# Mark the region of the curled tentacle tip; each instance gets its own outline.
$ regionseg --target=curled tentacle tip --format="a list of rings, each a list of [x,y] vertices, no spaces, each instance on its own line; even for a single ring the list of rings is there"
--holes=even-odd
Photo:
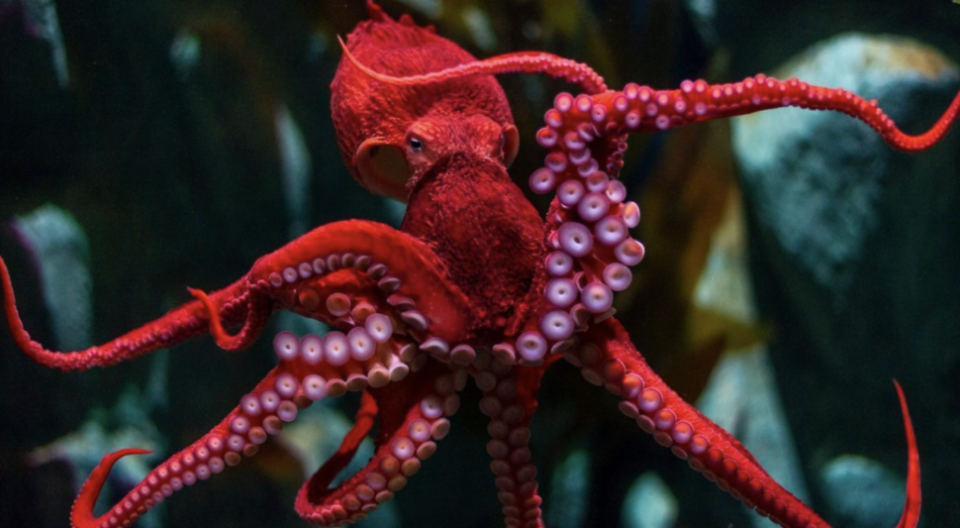
[[[896,378],[891,378],[901,400],[902,401],[905,399],[902,387]]]
[[[211,320],[211,325],[214,327],[219,327],[220,323],[217,310],[209,296],[202,290],[197,288],[187,287],[187,291],[195,298],[203,304],[204,308]]]
[[[350,63],[365,75],[375,80],[386,83],[395,84],[403,84],[403,79],[381,74],[376,72],[360,62],[351,52],[342,38],[338,35],[338,40],[346,58],[350,61]]]
[[[193,288],[188,286],[186,288],[188,292],[194,297],[202,301],[208,300],[207,294],[202,290],[197,288]]]
[[[352,55],[349,50],[344,39],[339,35],[337,35],[337,40],[340,45],[341,49],[343,50],[344,54],[351,58],[351,60],[353,60]]]
[[[902,514],[896,528],[915,528],[919,520],[922,499],[921,488],[921,479],[919,455],[912,421],[910,417],[905,395],[901,386],[897,380],[892,379],[897,391],[903,418],[908,450],[908,462],[906,494],[905,502]]]
[[[237,350],[246,345],[242,335],[238,335],[234,336],[227,333],[220,318],[219,311],[210,298],[205,292],[197,288],[187,287],[187,291],[194,297],[201,302],[209,318],[209,330],[215,341],[218,346],[223,349],[232,351]]]
[[[92,528],[100,525],[101,519],[94,517],[93,510],[102,488],[108,477],[110,470],[119,459],[129,455],[143,455],[152,453],[152,451],[138,448],[125,448],[104,456],[84,484],[73,506],[71,513],[71,525],[75,528]]]
[[[153,453],[151,450],[140,448],[124,448],[108,455],[104,458],[113,458],[114,461],[118,460],[123,457],[130,455],[144,455]]]

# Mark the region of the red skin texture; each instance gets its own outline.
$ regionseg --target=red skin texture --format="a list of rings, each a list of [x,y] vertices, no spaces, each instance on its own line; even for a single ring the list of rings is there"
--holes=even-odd
[[[442,161],[426,174],[411,197],[401,230],[427,242],[447,265],[449,278],[470,298],[480,325],[476,332],[501,332],[513,316],[522,317],[528,306],[516,303],[530,290],[537,264],[543,260],[543,237],[540,217],[509,177],[501,164],[488,160],[481,162],[468,155],[457,155]],[[488,272],[492,269],[499,270],[495,275]]]
[[[340,344],[319,354],[315,341],[282,333],[274,340],[280,363],[211,431],[152,471],[118,506],[95,518],[92,508],[114,461],[142,450],[125,450],[106,456],[81,490],[70,519],[75,527],[128,526],[158,501],[187,485],[255,453],[258,445],[309,402],[348,391],[365,391],[361,411],[339,451],[305,483],[296,500],[296,511],[308,522],[333,525],[356,521],[400,490],[446,434],[466,377],[472,375],[483,393],[480,408],[491,420],[487,448],[507,525],[542,526],[540,501],[528,444],[541,379],[548,366],[562,358],[581,368],[586,379],[621,397],[620,409],[662,444],[750,506],[789,528],[828,525],[771,478],[738,441],[687,403],[648,366],[622,326],[603,307],[589,313],[585,296],[568,303],[544,293],[548,278],[568,278],[575,288],[600,285],[606,270],[637,264],[643,248],[628,236],[601,243],[599,227],[585,233],[594,246],[576,257],[560,227],[600,226],[577,207],[555,198],[544,222],[506,173],[516,149],[515,130],[503,91],[489,73],[506,71],[545,72],[576,83],[596,97],[559,95],[537,136],[555,164],[541,172],[543,193],[569,180],[598,188],[595,193],[617,197],[616,178],[627,135],[788,105],[842,111],[870,124],[895,148],[920,151],[941,139],[960,109],[960,94],[931,131],[916,137],[903,135],[877,108],[846,92],[760,77],[724,86],[686,81],[679,90],[655,90],[630,85],[621,92],[608,91],[590,68],[546,55],[514,54],[475,63],[470,55],[429,28],[417,28],[407,16],[393,22],[371,1],[370,16],[348,37],[349,52],[374,75],[344,58],[334,80],[332,106],[341,154],[356,179],[374,192],[409,202],[401,230],[355,219],[322,226],[256,261],[249,273],[225,289],[209,294],[191,289],[197,299],[106,344],[70,354],[51,351],[30,338],[18,317],[9,272],[0,258],[0,276],[8,325],[19,347],[38,363],[68,371],[113,365],[209,331],[223,349],[240,350],[255,342],[272,312],[286,309],[321,321],[367,344],[388,319],[393,331],[379,340],[372,356],[344,355]],[[900,386],[909,457],[906,506],[899,527],[914,528],[920,511],[919,456]],[[334,489],[327,488],[335,473],[349,461],[376,418],[380,420],[374,456],[362,470]],[[607,217],[628,226],[639,220],[639,210],[620,196],[609,200]],[[563,336],[546,338],[548,315],[561,314],[576,326]],[[565,272],[545,267],[546,254],[564,253],[572,264]],[[538,336],[544,348],[525,347],[524,336]],[[223,325],[243,326],[229,335]],[[322,343],[337,343],[331,331]]]
[[[359,174],[353,161],[361,143],[375,138],[402,151],[410,170],[404,189],[409,206],[400,229],[426,242],[447,265],[451,279],[471,300],[482,326],[478,331],[502,329],[513,314],[517,302],[529,289],[537,263],[542,259],[542,219],[507,173],[502,148],[504,127],[513,127],[512,115],[502,88],[490,74],[422,86],[399,87],[380,82],[359,72],[349,61],[343,60],[332,84],[331,105],[342,155],[358,181],[368,184]],[[396,77],[441,70],[476,60],[453,42],[436,35],[432,30],[415,26],[407,15],[396,22],[374,6],[371,10],[371,19],[363,22],[350,34],[346,45],[357,60],[375,71]],[[412,134],[423,144],[422,152],[412,152],[407,143]]]
[[[505,127],[513,127],[513,119],[505,94],[492,75],[483,75],[436,85],[400,87],[383,83],[362,74],[348,61],[342,61],[331,85],[331,108],[341,154],[352,175],[373,191],[404,201],[418,177],[438,158],[463,148],[464,144],[453,144],[437,136],[451,132],[447,127],[458,122],[465,125],[460,131],[477,134],[467,145],[481,157],[503,157],[500,133]],[[347,47],[358,61],[377,72],[393,76],[404,76],[436,71],[474,61],[474,57],[452,42],[437,35],[433,29],[417,27],[409,16],[403,15],[397,23],[374,5],[370,5],[371,19],[360,23],[348,37]],[[364,141],[374,141],[383,146],[400,150],[409,167],[403,169],[408,181],[394,181],[382,187],[358,170],[364,159],[358,160],[358,153]],[[423,153],[411,152],[408,144],[409,134],[417,134],[425,143]]]

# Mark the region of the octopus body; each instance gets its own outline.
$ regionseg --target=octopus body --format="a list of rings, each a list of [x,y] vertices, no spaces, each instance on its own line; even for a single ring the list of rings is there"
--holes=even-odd
[[[294,508],[306,522],[328,526],[353,523],[395,496],[436,451],[461,403],[458,394],[471,378],[483,394],[479,408],[489,419],[487,448],[506,526],[542,526],[541,503],[529,442],[541,377],[554,362],[566,360],[582,370],[584,378],[620,397],[619,409],[662,445],[745,504],[787,528],[829,525],[772,479],[738,441],[680,397],[647,364],[613,314],[613,294],[626,288],[646,249],[629,232],[640,222],[640,211],[617,178],[629,135],[785,106],[842,111],[871,125],[893,148],[922,151],[945,135],[960,108],[960,94],[930,131],[920,136],[903,135],[879,108],[848,92],[759,75],[730,85],[687,80],[673,91],[630,84],[614,92],[587,66],[547,54],[526,52],[478,61],[453,43],[404,16],[396,22],[370,1],[370,17],[350,35],[331,91],[339,149],[352,175],[367,189],[408,203],[401,229],[356,219],[324,225],[257,260],[248,273],[226,288],[208,294],[191,289],[196,299],[143,326],[102,345],[69,354],[48,350],[29,337],[17,315],[11,278],[0,259],[6,318],[19,348],[39,363],[65,371],[108,366],[208,333],[226,350],[240,350],[258,339],[270,315],[282,309],[327,323],[333,329],[323,335],[276,334],[272,341],[278,364],[209,432],[156,467],[116,505],[97,517],[93,506],[114,462],[143,450],[129,448],[106,456],[81,489],[70,519],[75,528],[130,526],[146,511],[182,489],[238,465],[313,402],[351,392],[363,393],[356,421],[337,452],[300,488]],[[534,192],[555,194],[544,220],[506,172],[519,144],[507,100],[492,74],[510,72],[550,74],[578,85],[585,94],[558,94],[536,138],[547,153],[544,166],[528,178]],[[906,505],[898,527],[915,527],[920,503],[919,463],[912,426],[900,392],[910,456]],[[335,487],[330,486],[376,423],[375,453],[363,469]]]

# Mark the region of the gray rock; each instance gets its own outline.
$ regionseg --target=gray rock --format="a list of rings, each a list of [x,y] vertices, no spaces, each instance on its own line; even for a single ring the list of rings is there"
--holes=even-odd
[[[905,166],[871,128],[843,114],[789,108],[746,116],[733,120],[734,146],[744,184],[755,208],[758,222],[773,233],[787,254],[821,285],[840,295],[848,288],[857,266],[864,258],[864,242],[878,226],[884,179],[900,172]],[[916,112],[918,99],[939,91],[952,92],[958,81],[958,70],[933,48],[908,39],[847,34],[820,43],[773,74],[780,78],[796,77],[809,83],[830,87],[842,87],[867,99],[877,99],[896,123],[908,123]]]
[[[902,478],[907,461],[903,427],[891,378],[903,383],[918,436],[925,490],[947,490],[960,476],[960,435],[957,378],[960,373],[960,247],[960,186],[956,129],[938,146],[916,155],[893,152],[866,127],[839,113],[782,111],[736,120],[734,135],[748,213],[751,274],[760,318],[774,326],[769,355],[810,490],[812,508],[832,523],[862,526],[878,526],[871,508],[851,510],[832,481],[816,477],[830,474],[838,457],[852,453],[868,458]],[[847,35],[823,42],[772,74],[851,90],[868,99],[875,98],[902,129],[916,134],[927,129],[946,108],[960,85],[955,67],[930,48],[903,38]],[[927,526],[951,525],[960,515],[960,506],[948,494],[925,493],[923,521]],[[895,523],[897,515],[886,512],[884,526]],[[896,505],[902,504],[902,487]]]
[[[842,455],[833,459],[824,465],[820,476],[828,500],[841,519],[835,523],[850,528],[867,528],[889,524],[889,520],[898,518],[902,508],[905,481],[877,461],[854,455]]]
[[[91,346],[92,316],[92,285],[89,268],[88,244],[85,233],[71,214],[51,204],[46,204],[26,215],[16,218],[11,224],[24,246],[30,251],[39,270],[46,307],[49,311],[57,347],[66,350],[76,350]]]

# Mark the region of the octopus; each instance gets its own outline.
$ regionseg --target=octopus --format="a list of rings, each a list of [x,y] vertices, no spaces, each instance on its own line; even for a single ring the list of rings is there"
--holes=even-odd
[[[405,14],[396,21],[371,1],[368,16],[343,42],[344,56],[333,80],[331,104],[339,149],[352,176],[370,191],[408,204],[400,229],[369,221],[347,220],[321,226],[256,261],[248,273],[225,288],[208,293],[190,288],[195,299],[144,325],[99,346],[68,353],[49,350],[30,337],[18,315],[10,273],[0,258],[5,315],[15,342],[34,362],[65,371],[112,366],[205,334],[226,350],[243,350],[258,341],[272,313],[283,310],[330,325],[323,335],[281,332],[272,337],[277,365],[210,431],[157,466],[118,503],[97,517],[93,508],[112,467],[122,457],[147,452],[133,447],[106,455],[83,486],[70,514],[74,528],[125,527],[177,492],[239,464],[312,403],[350,393],[361,394],[360,411],[338,450],[303,484],[295,500],[296,512],[308,523],[331,526],[353,523],[394,498],[437,450],[460,406],[460,393],[471,379],[481,392],[480,411],[489,418],[487,450],[505,526],[544,526],[536,470],[529,445],[541,380],[552,365],[565,360],[581,370],[585,379],[619,397],[619,410],[656,441],[755,512],[789,528],[829,526],[825,521],[776,482],[738,441],[677,394],[652,370],[615,317],[614,294],[627,288],[646,248],[629,233],[641,220],[640,210],[618,178],[630,134],[667,130],[688,124],[788,106],[843,112],[870,125],[892,148],[921,152],[944,137],[960,109],[960,93],[930,131],[916,136],[903,134],[879,107],[849,92],[760,75],[724,85],[689,79],[670,91],[631,84],[614,91],[588,66],[543,52],[520,52],[480,60]],[[519,138],[507,98],[493,75],[509,72],[546,74],[576,84],[582,94],[559,93],[535,138],[547,152],[544,165],[527,180],[534,193],[554,195],[544,218],[507,173],[518,152]],[[897,384],[909,453],[906,502],[898,527],[911,528],[917,525],[921,500],[919,456],[903,392]],[[331,485],[375,427],[374,454],[362,469],[337,485]]]

